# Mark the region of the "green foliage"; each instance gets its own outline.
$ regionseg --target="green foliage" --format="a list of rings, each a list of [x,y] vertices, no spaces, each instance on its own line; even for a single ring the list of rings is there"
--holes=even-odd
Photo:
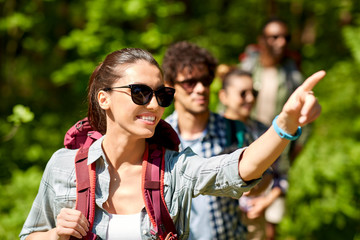
[[[28,213],[37,192],[41,177],[43,171],[38,168],[32,167],[24,172],[18,170],[14,170],[12,178],[10,183],[6,185],[0,185],[0,239],[6,240],[10,240],[17,239]]]
[[[322,116],[316,122],[315,131],[304,152],[297,160],[291,171],[290,189],[287,197],[288,213],[286,218],[281,224],[281,234],[284,239],[290,239],[290,235],[294,239],[359,239],[360,229],[360,177],[358,173],[360,169],[360,146],[359,142],[360,136],[360,118],[358,114],[360,110],[360,102],[358,96],[359,83],[358,78],[360,72],[358,64],[350,57],[348,60],[339,61],[328,71],[328,75],[316,89],[316,91],[323,108]],[[360,48],[360,42],[353,39],[352,33],[359,27],[349,28],[344,28],[344,35],[355,60],[357,52]]]
[[[360,169],[360,164],[359,160],[360,154],[360,144],[354,140],[336,141],[329,141],[329,144],[324,145],[324,140],[334,136],[330,134],[325,137],[315,137],[308,143],[306,152],[297,160],[297,164],[292,168],[291,175],[291,187],[287,198],[288,214],[286,218],[281,224],[283,236],[292,236],[297,239],[354,239],[354,236],[360,232],[359,224],[360,220],[360,178],[358,172]],[[325,159],[318,156],[330,156]]]
[[[21,124],[22,123],[26,123],[31,121],[34,119],[34,115],[30,110],[29,108],[22,105],[15,105],[13,109],[13,114],[8,117],[8,121],[11,122],[12,122],[17,126]]]
[[[7,127],[3,128],[4,134],[3,141],[8,141],[15,136],[16,133],[22,123],[25,123],[30,122],[34,119],[34,115],[30,110],[29,108],[19,104],[13,107],[13,114],[7,117],[8,122],[13,123],[12,125],[13,125],[11,129],[9,131]]]

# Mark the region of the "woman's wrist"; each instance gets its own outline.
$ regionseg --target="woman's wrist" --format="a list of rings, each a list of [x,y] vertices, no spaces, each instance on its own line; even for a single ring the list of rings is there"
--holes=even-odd
[[[290,140],[296,140],[301,134],[301,127],[298,126],[296,122],[289,120],[289,118],[286,118],[284,115],[280,114],[273,119],[272,125],[276,133],[282,138],[284,138]]]
[[[293,135],[294,134],[295,134],[298,128],[298,123],[297,119],[293,119],[285,113],[283,112],[282,112],[276,117],[278,117],[276,122],[279,127],[288,133]]]

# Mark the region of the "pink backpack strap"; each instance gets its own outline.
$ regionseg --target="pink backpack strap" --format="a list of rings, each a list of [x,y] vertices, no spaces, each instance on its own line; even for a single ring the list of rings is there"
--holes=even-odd
[[[89,148],[93,142],[102,137],[102,134],[96,131],[89,131],[88,134],[88,136],[83,146],[83,148]]]
[[[75,158],[76,185],[77,189],[76,209],[82,212],[89,221],[90,225],[90,229],[86,237],[82,238],[88,240],[95,240],[97,237],[92,231],[95,214],[95,197],[96,175],[96,162],[94,162],[88,166],[87,164],[88,154],[89,148],[93,142],[97,139],[101,137],[101,134],[97,132],[89,132],[89,135],[84,144],[78,151]],[[70,240],[74,240],[78,238],[71,237]]]
[[[92,230],[95,212],[95,192],[96,172],[95,170],[96,166],[96,162],[88,166],[87,163],[88,156],[88,152],[89,148],[83,148],[83,147],[78,150],[75,160],[76,182],[77,192],[76,205],[76,209],[82,212],[85,217],[89,220],[90,224],[90,229],[86,237],[82,238],[88,240],[93,240],[98,237],[90,230]],[[75,240],[75,237],[71,237],[70,240]]]
[[[158,236],[161,240],[170,239],[177,239],[176,234],[176,229],[173,222],[166,205],[164,198],[164,173],[165,163],[164,158],[165,148],[161,147],[156,144],[147,145],[146,150],[144,154],[143,165],[142,183],[145,206],[152,224],[154,228],[153,234]]]
[[[89,214],[89,218],[88,218],[90,225],[89,232],[91,232],[92,231],[95,217],[95,205],[96,207],[95,198],[96,179],[96,162],[94,162],[90,165],[89,166],[89,174],[90,180],[89,178],[90,186],[90,199]],[[88,240],[92,240],[94,238],[88,238]]]

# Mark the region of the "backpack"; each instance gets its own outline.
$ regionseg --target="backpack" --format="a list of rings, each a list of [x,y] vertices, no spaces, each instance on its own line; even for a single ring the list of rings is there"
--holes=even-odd
[[[222,154],[226,153],[230,153],[238,149],[249,145],[253,140],[249,133],[247,128],[243,122],[235,120],[233,120],[225,118],[226,127],[227,147],[220,153]]]
[[[178,151],[180,141],[175,131],[164,120],[160,120],[156,128],[154,137],[147,139],[148,144],[145,153],[149,158],[143,161],[142,186],[143,197],[145,202],[145,207],[154,229],[151,233],[163,240],[168,240],[177,239],[176,229],[166,206],[163,193],[164,171],[165,163],[164,158],[165,148],[176,151]],[[88,151],[91,144],[103,136],[98,132],[93,130],[87,118],[84,118],[71,127],[66,134],[64,140],[65,147],[71,149],[79,149],[75,158],[75,165],[77,194],[76,203],[76,209],[83,213],[90,223],[90,229],[87,236],[82,239],[91,240],[99,239],[92,231],[95,214],[95,197],[96,175],[96,161],[88,166],[87,163]],[[70,240],[74,240],[77,238],[71,237]]]

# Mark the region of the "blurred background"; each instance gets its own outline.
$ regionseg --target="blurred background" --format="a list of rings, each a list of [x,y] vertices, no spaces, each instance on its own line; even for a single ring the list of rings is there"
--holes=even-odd
[[[320,69],[327,70],[327,77],[314,89],[323,108],[322,116],[314,123],[312,135],[291,170],[290,189],[287,198],[287,214],[279,228],[279,239],[360,239],[360,52],[360,1],[356,0],[189,0],[124,0],[120,1],[100,0],[77,1],[63,0],[0,0],[0,156],[0,239],[16,239],[37,192],[43,169],[54,151],[62,147],[64,134],[76,121],[86,116],[86,86],[92,72],[109,52],[126,47],[139,47],[149,50],[161,64],[166,47],[176,41],[187,40],[209,49],[220,63],[238,64],[240,55],[248,44],[255,43],[263,22],[270,16],[279,16],[289,24],[292,39],[291,48],[301,54],[301,68],[305,77]],[[215,81],[212,87],[214,93],[211,102],[211,109],[216,110],[218,103],[216,92],[221,85]],[[169,108],[166,115],[173,109]]]

